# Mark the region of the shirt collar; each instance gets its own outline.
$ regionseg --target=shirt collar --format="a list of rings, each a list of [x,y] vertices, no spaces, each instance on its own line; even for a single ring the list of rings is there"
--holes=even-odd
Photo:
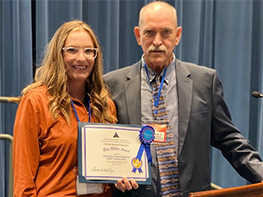
[[[167,85],[169,82],[169,80],[170,76],[169,78],[170,73],[175,72],[175,55],[173,52],[173,57],[172,62],[168,65],[166,75],[165,80],[164,80]],[[157,74],[156,72],[146,65],[148,70],[149,79],[150,83],[154,80]],[[144,72],[146,72],[144,68],[145,62],[144,57],[144,53],[141,58],[142,64],[142,70],[143,68]],[[160,75],[160,76],[164,76],[163,75],[164,70],[163,70]]]

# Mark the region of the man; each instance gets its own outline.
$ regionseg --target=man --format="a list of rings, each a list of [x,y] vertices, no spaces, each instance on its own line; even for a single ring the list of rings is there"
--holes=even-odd
[[[211,189],[210,156],[210,145],[220,149],[226,158],[241,176],[253,183],[262,181],[263,175],[263,164],[258,153],[240,133],[238,129],[233,124],[227,107],[223,97],[223,90],[216,71],[212,69],[190,63],[180,61],[176,59],[173,53],[174,47],[178,45],[181,37],[182,28],[177,26],[177,18],[175,8],[164,2],[156,1],[148,4],[141,9],[139,20],[139,26],[134,28],[134,31],[137,42],[142,48],[144,53],[140,61],[131,66],[126,67],[109,73],[104,76],[105,81],[109,88],[117,108],[118,123],[123,124],[139,125],[144,123],[148,123],[143,120],[149,119],[156,120],[152,102],[154,96],[152,92],[156,74],[162,78],[163,91],[169,117],[169,124],[174,141],[174,145],[178,159],[173,159],[174,166],[178,165],[179,177],[179,183],[174,183],[171,193],[168,189],[163,189],[161,178],[158,168],[158,163],[156,147],[158,143],[154,143],[150,146],[153,158],[152,169],[152,184],[149,186],[137,186],[134,181],[130,182],[125,178],[117,183],[116,187],[122,191],[124,196],[180,196],[187,197],[190,192],[205,190]],[[170,131],[167,126],[167,133]],[[117,195],[121,195],[120,191]]]

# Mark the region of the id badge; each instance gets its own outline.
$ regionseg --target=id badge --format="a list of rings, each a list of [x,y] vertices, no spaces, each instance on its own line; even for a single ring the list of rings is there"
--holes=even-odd
[[[77,175],[76,186],[77,193],[78,195],[93,194],[99,194],[104,192],[104,185],[101,183],[80,183],[78,179],[78,177]]]
[[[167,125],[165,124],[146,124],[153,127],[155,131],[155,138],[153,142],[156,143],[162,143],[166,142],[166,137]]]

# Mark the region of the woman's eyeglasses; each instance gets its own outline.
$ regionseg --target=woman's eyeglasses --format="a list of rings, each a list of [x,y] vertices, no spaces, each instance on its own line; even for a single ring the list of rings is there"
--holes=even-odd
[[[96,48],[87,48],[81,49],[74,47],[63,47],[62,49],[66,54],[69,58],[76,58],[76,56],[80,53],[78,52],[83,52],[85,57],[88,59],[95,59],[97,56],[97,54],[99,50]]]

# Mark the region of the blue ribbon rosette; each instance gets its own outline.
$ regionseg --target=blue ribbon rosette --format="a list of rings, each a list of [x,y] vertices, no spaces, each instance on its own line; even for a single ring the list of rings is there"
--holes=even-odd
[[[132,163],[133,168],[132,172],[136,173],[137,168],[140,173],[142,172],[141,168],[143,164],[142,163],[141,158],[144,150],[145,150],[148,161],[149,162],[147,163],[152,162],[152,158],[150,149],[150,145],[154,140],[155,137],[154,134],[155,133],[154,128],[148,125],[142,127],[139,134],[139,138],[141,142],[141,144],[137,154],[136,158],[133,158]]]

